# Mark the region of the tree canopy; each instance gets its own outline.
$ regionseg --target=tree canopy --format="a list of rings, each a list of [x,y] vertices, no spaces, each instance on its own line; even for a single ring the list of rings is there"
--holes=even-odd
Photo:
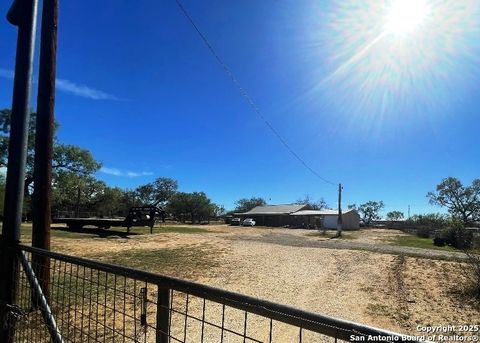
[[[327,203],[324,198],[321,198],[316,201],[308,194],[307,194],[303,196],[304,197],[296,200],[295,204],[304,205],[302,204],[308,205],[314,210],[328,209],[329,207]]]
[[[53,181],[52,189],[53,191],[53,212],[55,216],[62,211],[68,211],[65,215],[70,216],[75,215],[76,217],[79,213],[90,212],[96,212],[96,206],[99,202],[99,196],[104,192],[107,187],[105,183],[96,179],[95,177],[87,175],[81,175],[68,171],[59,171]]]
[[[239,200],[235,202],[235,212],[245,212],[249,211],[255,207],[258,206],[262,206],[266,205],[266,201],[262,198],[258,197],[251,197],[250,199],[246,198],[239,199]]]
[[[178,187],[177,181],[171,178],[165,177],[159,177],[154,181],[138,187],[136,190],[137,196],[140,201],[143,205],[159,204],[164,205],[176,194]]]
[[[395,210],[395,211],[388,212],[386,216],[387,220],[393,220],[391,221],[400,220],[404,218],[404,213],[400,211]]]
[[[377,220],[381,218],[379,214],[380,210],[384,208],[384,204],[383,201],[369,201],[365,203],[358,206],[358,211],[365,225],[369,225],[371,224],[373,220]]]
[[[214,216],[218,206],[211,202],[204,192],[196,192],[190,193],[178,192],[171,197],[167,207],[167,211],[175,216],[179,220],[183,222],[188,219],[193,223],[196,221],[207,220],[212,216]]]
[[[458,178],[450,177],[447,178],[443,179],[441,183],[437,185],[436,190],[427,194],[430,203],[438,206],[446,207],[451,216],[455,219],[462,221],[466,226],[480,221],[480,179],[473,180],[471,186],[464,186]]]
[[[126,215],[130,207],[145,205],[160,205],[168,208],[175,215],[184,218],[189,217],[192,221],[207,219],[212,216],[219,216],[225,213],[223,206],[216,205],[203,192],[183,193],[178,193],[178,182],[170,177],[160,177],[149,183],[139,186],[133,190],[123,190],[117,187],[109,187],[104,182],[97,179],[94,174],[100,169],[101,163],[95,160],[91,152],[78,146],[59,143],[55,137],[54,141],[52,166],[53,176],[52,188],[53,194],[53,215],[62,214],[68,216],[87,215],[110,216],[122,216]],[[30,116],[25,188],[25,205],[24,212],[28,216],[31,201],[30,196],[33,183],[33,177],[35,141],[35,126],[36,114],[32,112]],[[11,111],[3,108],[0,112],[0,167],[7,167],[8,159],[8,145],[11,117]],[[0,174],[0,195],[3,209],[3,195],[5,187],[5,177]],[[246,201],[253,200],[256,205],[259,199],[253,198]],[[262,204],[266,202],[261,198]],[[54,124],[57,129],[58,124]]]
[[[93,158],[92,152],[74,145],[60,144],[56,138],[54,139],[52,168],[55,178],[58,172],[62,171],[66,171],[87,176],[92,174],[100,169],[101,164]],[[26,170],[25,189],[26,195],[31,194],[31,187],[33,183],[33,174],[35,139],[35,125],[36,113],[31,113],[28,130],[27,161]],[[0,166],[7,167],[8,159],[8,145],[11,117],[11,109],[2,109],[0,112]],[[58,128],[58,124],[55,124],[56,128]]]

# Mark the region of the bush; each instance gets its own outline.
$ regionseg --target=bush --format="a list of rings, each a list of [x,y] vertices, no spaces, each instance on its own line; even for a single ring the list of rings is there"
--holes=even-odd
[[[422,215],[418,215],[414,216],[408,221],[408,225],[414,230],[417,236],[424,238],[429,238],[435,233],[444,229],[448,226],[449,221],[447,216],[441,214],[437,214],[433,213],[433,214]]]
[[[473,237],[473,233],[457,223],[452,223],[451,227],[447,228],[443,230],[438,234],[436,236],[433,241],[434,245],[441,246],[448,245],[458,249],[469,249],[472,247]],[[438,245],[436,244],[443,244],[444,245]]]
[[[444,238],[440,237],[435,237],[433,241],[433,244],[436,246],[440,247],[444,247],[446,244],[446,242]]]
[[[471,231],[467,230],[464,228],[456,228],[458,229],[453,228],[454,232],[453,237],[454,235],[454,241],[452,245],[454,247],[460,249],[470,249],[472,246],[473,238],[473,234]]]
[[[429,238],[431,234],[435,231],[435,229],[427,226],[422,226],[424,227],[418,227],[416,231],[416,235],[419,237],[424,238]]]

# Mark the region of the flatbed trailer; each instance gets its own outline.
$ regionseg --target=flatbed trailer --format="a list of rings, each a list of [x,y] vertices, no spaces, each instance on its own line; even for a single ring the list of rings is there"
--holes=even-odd
[[[127,233],[129,233],[131,227],[136,226],[142,227],[146,226],[150,227],[150,233],[153,233],[153,227],[155,223],[155,219],[157,216],[161,216],[162,220],[165,221],[165,213],[162,209],[152,205],[153,206],[148,206],[134,207],[130,208],[129,213],[125,219],[118,218],[116,219],[102,218],[53,218],[51,223],[58,224],[66,224],[69,229],[78,230],[86,226],[94,226],[98,228],[108,229],[111,227],[127,227]]]
[[[111,227],[127,227],[126,219],[115,219],[93,218],[54,218],[51,223],[58,224],[66,224],[68,228],[75,229],[81,229],[85,226],[95,226],[99,228],[108,229]]]

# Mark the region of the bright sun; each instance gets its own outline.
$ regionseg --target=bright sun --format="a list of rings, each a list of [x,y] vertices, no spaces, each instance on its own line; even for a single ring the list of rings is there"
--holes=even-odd
[[[385,28],[387,33],[400,34],[407,34],[413,32],[417,27],[423,23],[429,14],[430,9],[425,0],[394,0],[394,1],[387,14],[386,21],[386,26]]]

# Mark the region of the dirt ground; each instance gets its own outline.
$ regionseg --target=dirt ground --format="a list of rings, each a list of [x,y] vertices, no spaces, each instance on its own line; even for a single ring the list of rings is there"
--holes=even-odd
[[[52,242],[56,250],[83,257],[93,257],[100,252],[111,255],[120,254],[129,251],[175,248],[200,249],[216,260],[214,266],[191,275],[177,274],[174,269],[165,269],[165,273],[173,276],[186,278],[220,288],[253,296],[315,312],[407,334],[418,334],[416,326],[475,324],[480,324],[480,309],[472,300],[462,295],[461,290],[466,281],[464,273],[465,264],[458,262],[406,256],[400,253],[385,253],[356,247],[353,242],[376,247],[402,233],[394,230],[363,230],[354,233],[355,239],[343,240],[342,245],[352,241],[352,250],[345,246],[340,249],[322,244],[327,238],[309,236],[313,231],[303,230],[232,227],[224,225],[201,226],[209,233],[159,233],[131,236],[127,239],[118,237],[77,239],[55,238]]]

